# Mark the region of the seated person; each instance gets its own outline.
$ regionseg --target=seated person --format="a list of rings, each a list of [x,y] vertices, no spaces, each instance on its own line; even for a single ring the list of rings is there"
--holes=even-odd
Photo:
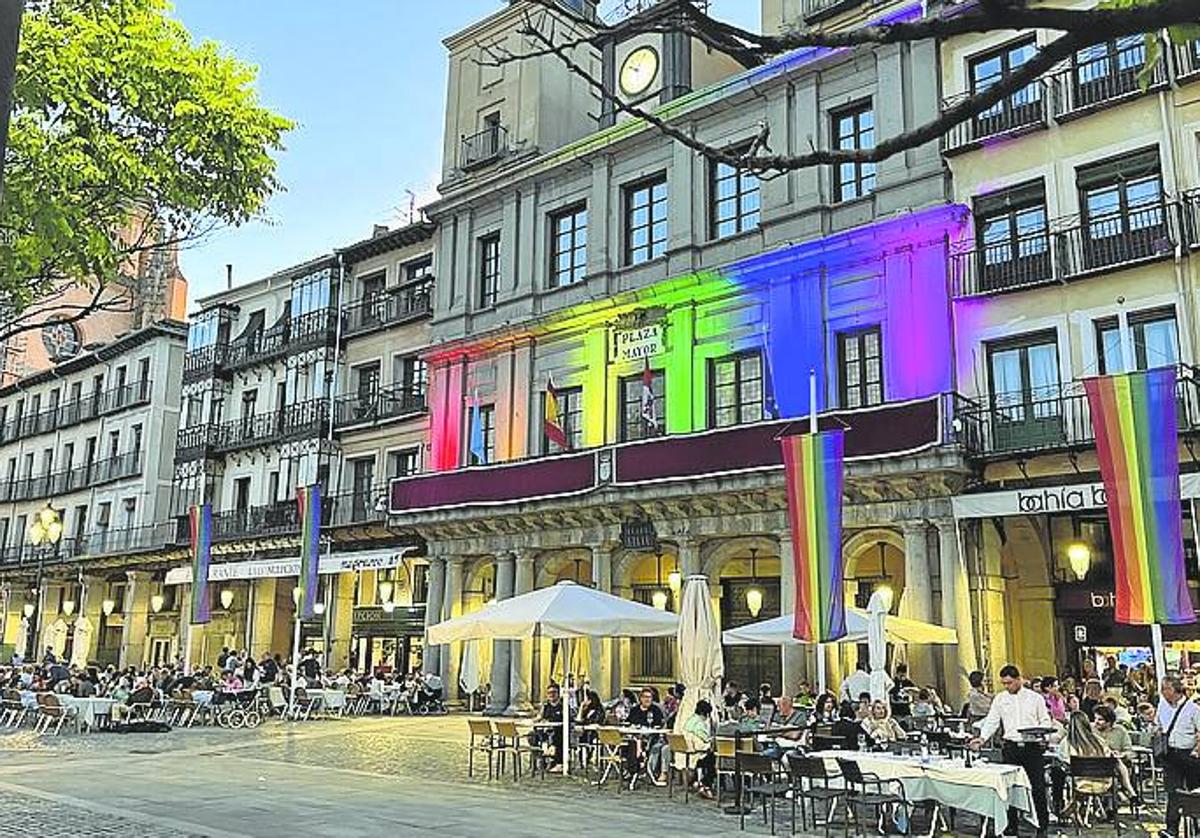
[[[871,716],[860,723],[868,740],[868,744],[885,745],[895,742],[905,741],[907,737],[905,732],[891,715],[889,705],[883,701],[874,701],[871,705]]]
[[[661,775],[665,775],[665,771],[661,771],[661,750],[665,741],[659,736],[651,737],[632,737],[626,751],[626,769],[632,776],[648,761],[653,777],[661,779]],[[662,729],[665,724],[665,715],[661,707],[654,702],[654,693],[649,687],[643,687],[638,694],[638,701],[629,711],[627,723],[630,727]]]
[[[737,723],[737,729],[744,733],[752,733],[765,729],[767,723],[761,712],[761,705],[757,698],[749,697],[745,700],[743,707],[743,714]]]
[[[934,693],[929,687],[919,689],[916,697],[911,706],[911,716],[917,719],[934,719],[938,714],[938,708],[934,701]]]
[[[1116,713],[1109,707],[1103,704],[1096,707],[1094,715],[1093,731],[1108,747],[1113,754],[1127,761],[1132,756],[1132,743],[1128,730],[1117,722]]]
[[[1068,718],[1065,735],[1058,744],[1056,754],[1059,762],[1050,768],[1052,798],[1056,811],[1063,812],[1066,771],[1072,757],[1106,757],[1115,755],[1103,739],[1098,737],[1084,712],[1074,712]],[[1120,758],[1116,762],[1117,773],[1122,790],[1129,799],[1136,800],[1137,796],[1131,782],[1128,769]],[[1104,794],[1112,785],[1112,779],[1106,781],[1077,780],[1080,790],[1089,794]]]
[[[706,752],[698,759],[694,755],[690,759],[690,764],[695,773],[695,783],[699,796],[710,800],[714,798],[712,788],[715,775],[715,753],[712,749],[712,734],[711,719],[713,710],[711,704],[706,700],[702,699],[697,702],[695,713],[684,722],[682,733],[691,752]],[[676,756],[676,765],[680,768],[686,768],[684,756]]]
[[[563,743],[562,726],[564,709],[558,684],[552,682],[547,689],[547,699],[543,704],[536,721],[541,722],[556,723],[551,727],[537,727],[531,735],[531,743],[537,745],[549,745],[551,771],[561,771]]]

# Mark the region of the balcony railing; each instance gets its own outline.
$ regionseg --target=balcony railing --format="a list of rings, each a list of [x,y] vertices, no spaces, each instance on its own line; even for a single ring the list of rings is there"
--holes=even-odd
[[[1095,441],[1088,401],[1081,381],[1073,381],[1051,388],[1040,388],[1036,392],[994,395],[984,402],[957,395],[953,426],[958,440],[972,457],[990,459],[1090,447]],[[1181,365],[1177,385],[1177,412],[1179,428],[1184,432],[1200,431],[1200,369]]]
[[[227,368],[234,370],[272,361],[291,353],[324,346],[332,346],[336,334],[337,314],[333,308],[325,308],[294,317],[284,318],[268,329],[252,332],[242,336],[228,345]]]
[[[150,404],[153,388],[152,381],[144,380],[126,384],[63,403],[56,407],[14,418],[0,427],[0,445],[42,434],[51,433],[104,416],[108,416],[129,408]]]
[[[1057,222],[1054,229],[949,253],[954,296],[965,297],[992,294],[1064,281],[1099,271],[1134,265],[1170,257],[1181,238],[1181,204],[1160,203],[1140,207],[1129,212],[1090,219],[1086,222],[1070,219]],[[1197,216],[1186,204],[1183,208],[1185,231],[1190,241],[1199,241],[1200,229],[1195,228]]]
[[[461,141],[460,168],[466,170],[480,168],[498,160],[508,152],[508,131],[504,126],[497,124],[472,135],[464,136]]]
[[[424,392],[399,387],[382,389],[368,393],[354,394],[338,398],[335,407],[335,428],[379,422],[404,416],[416,415],[425,412],[427,406]]]
[[[331,526],[348,526],[387,522],[387,488],[385,484],[364,490],[340,494],[328,499],[327,517],[325,523]]]
[[[1192,79],[1200,76],[1200,39],[1176,47],[1176,71],[1179,79]]]
[[[227,361],[229,347],[227,343],[219,343],[188,351],[185,355],[183,366],[183,384],[206,378],[212,377],[224,369]]]
[[[329,402],[325,399],[315,399],[290,405],[269,413],[256,413],[220,424],[207,424],[180,429],[177,434],[175,460],[179,462],[265,445],[269,445],[291,440],[319,437],[328,433]]]
[[[423,318],[432,313],[433,280],[400,287],[373,296],[348,307],[344,313],[344,335],[351,336],[386,326]]]
[[[1052,74],[1051,79],[1055,95],[1055,119],[1061,119],[1092,110],[1123,99],[1139,96],[1148,90],[1162,86],[1168,82],[1167,66],[1161,55],[1148,71],[1148,76],[1143,82],[1142,73],[1147,57],[1144,41],[1139,41],[1115,52],[1096,57],[1081,63],[1074,63]]]
[[[141,473],[143,464],[142,451],[133,451],[117,455],[111,458],[55,472],[34,476],[28,476],[0,483],[0,502],[14,502],[54,497],[135,476]]]
[[[800,0],[800,15],[807,20],[815,20],[830,16],[844,9],[849,9],[862,4],[864,0]]]
[[[947,152],[976,147],[989,140],[1018,134],[1047,127],[1049,86],[1046,80],[1039,80],[1014,94],[988,111],[954,126],[946,135],[944,145]],[[943,112],[971,97],[971,93],[967,92],[943,101]]]

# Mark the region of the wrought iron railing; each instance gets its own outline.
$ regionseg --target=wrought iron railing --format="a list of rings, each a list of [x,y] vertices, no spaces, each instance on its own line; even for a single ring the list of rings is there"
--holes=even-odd
[[[433,280],[429,279],[422,282],[399,287],[364,299],[348,307],[344,313],[344,335],[351,336],[385,326],[420,319],[432,313]]]
[[[955,398],[953,427],[957,440],[971,457],[991,459],[1089,447],[1096,441],[1089,406],[1081,381],[1076,380],[1052,387],[1038,388],[1031,392],[993,395],[982,400],[959,396]],[[1177,397],[1177,412],[1179,428],[1186,433],[1200,430],[1200,369],[1183,364],[1178,368]]]
[[[1057,120],[1134,96],[1166,84],[1168,80],[1167,66],[1161,55],[1143,75],[1143,71],[1148,57],[1144,41],[1138,40],[1118,50],[1081,62],[1074,62],[1050,75],[1055,101],[1054,114]]]
[[[0,444],[6,444],[41,434],[51,433],[101,417],[112,415],[128,408],[149,404],[153,390],[151,380],[139,380],[65,402],[55,407],[14,418],[0,426]]]
[[[805,19],[817,19],[831,15],[838,9],[848,9],[862,4],[864,0],[800,0],[800,15]]]
[[[285,406],[272,412],[252,414],[220,424],[206,424],[180,429],[177,434],[175,460],[179,462],[290,440],[316,437],[328,433],[329,403],[327,399],[313,399],[307,401]]]
[[[974,147],[987,141],[1046,127],[1048,111],[1047,102],[1050,97],[1048,81],[1041,79],[1014,94],[984,113],[954,125],[945,136],[944,149],[948,152]],[[971,91],[943,100],[943,112],[972,96]]]
[[[502,125],[497,124],[488,127],[478,133],[462,137],[460,156],[460,168],[467,170],[484,166],[499,159],[508,152],[508,130]]]
[[[229,345],[225,343],[218,343],[188,351],[185,355],[183,366],[183,383],[188,383],[213,376],[218,372],[224,369],[228,358]]]
[[[297,316],[284,318],[268,329],[254,331],[241,336],[229,344],[226,365],[229,369],[234,370],[272,361],[291,353],[333,344],[337,323],[337,314],[334,308],[324,308]]]
[[[1176,74],[1179,79],[1191,79],[1200,76],[1200,40],[1196,40],[1189,43],[1176,46],[1175,50],[1176,60]]]
[[[335,406],[334,428],[377,422],[399,417],[423,413],[427,408],[425,392],[401,387],[381,389],[367,393],[354,394],[337,398]]]
[[[58,471],[24,477],[0,483],[0,502],[14,502],[54,497],[138,475],[142,470],[143,460],[142,451],[131,451],[103,460]]]

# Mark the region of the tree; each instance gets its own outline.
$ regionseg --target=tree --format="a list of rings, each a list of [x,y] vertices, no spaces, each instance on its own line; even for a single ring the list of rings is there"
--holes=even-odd
[[[531,46],[520,54],[480,43],[481,63],[497,65],[552,54],[618,110],[643,121],[669,137],[712,160],[768,176],[820,165],[878,162],[941,137],[954,126],[979,115],[1030,84],[1082,48],[1127,35],[1147,35],[1149,67],[1161,52],[1159,33],[1166,29],[1172,43],[1181,44],[1200,39],[1200,11],[1196,0],[1105,0],[1090,10],[1031,4],[1030,0],[980,0],[916,20],[868,25],[846,30],[794,29],[777,34],[754,33],[718,20],[705,13],[691,0],[665,0],[624,24],[626,34],[679,31],[752,65],[804,47],[848,48],[946,38],[964,34],[1006,30],[1043,29],[1062,33],[1039,49],[1032,58],[997,83],[945,107],[939,117],[900,134],[882,139],[871,149],[813,149],[805,153],[790,155],[770,153],[766,142],[754,142],[749,153],[740,154],[696,140],[685,127],[644,108],[626,102],[573,56],[580,47],[599,47],[610,36],[610,28],[599,23],[583,36],[569,35],[557,24],[564,9],[557,0],[529,0],[531,6],[541,7],[537,14],[527,12],[522,32]]]
[[[269,198],[282,187],[276,177],[276,156],[292,123],[259,104],[255,90],[256,70],[209,42],[195,43],[184,27],[170,17],[168,0],[43,0],[29,3],[22,25],[0,226],[0,341],[43,324],[47,318],[75,320],[114,302],[105,290],[142,259],[191,243],[221,225],[239,225],[261,214]],[[63,312],[63,302],[81,284],[92,292]]]

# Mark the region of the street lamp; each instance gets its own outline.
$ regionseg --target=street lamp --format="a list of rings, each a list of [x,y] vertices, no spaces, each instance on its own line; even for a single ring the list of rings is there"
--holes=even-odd
[[[233,590],[229,588],[221,589],[219,596],[222,609],[229,610],[234,600],[234,594]]]
[[[662,574],[662,554],[660,551],[656,557],[657,565],[657,586],[651,595],[651,599],[653,607],[659,610],[666,610],[669,599],[669,591],[663,587]]]
[[[392,581],[384,579],[378,582],[378,592],[381,603],[386,603],[391,601],[394,589],[394,585]]]
[[[106,598],[102,601],[101,606],[102,611],[105,616],[111,616],[115,609],[116,604],[114,599],[110,598]]]
[[[751,585],[746,591],[746,600],[748,611],[752,617],[758,617],[763,605],[764,597],[763,589],[758,584],[756,569],[756,564],[757,548],[750,548],[751,558]]]
[[[1078,580],[1083,581],[1090,569],[1091,557],[1091,551],[1087,544],[1080,542],[1072,542],[1067,548],[1068,563]]]
[[[163,594],[159,593],[155,593],[150,598],[150,607],[153,613],[157,614],[161,612],[165,604],[165,598]]]
[[[30,542],[37,549],[38,559],[37,574],[34,595],[39,601],[42,593],[44,562],[46,553],[55,548],[61,538],[63,529],[59,513],[48,501],[45,506],[35,517],[28,534]],[[26,603],[27,615],[29,622],[29,632],[27,644],[27,650],[31,651],[36,659],[38,625],[40,614],[40,601],[37,606],[32,603]]]
[[[35,612],[35,606],[33,602],[26,602],[23,607],[23,613],[26,619],[32,618]]]
[[[64,599],[62,603],[62,613],[66,616],[71,616],[74,612],[76,604],[73,599]]]

